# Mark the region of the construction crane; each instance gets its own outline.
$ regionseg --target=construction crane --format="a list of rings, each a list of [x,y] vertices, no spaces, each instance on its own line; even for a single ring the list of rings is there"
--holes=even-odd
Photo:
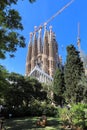
[[[34,32],[31,33],[33,34],[37,32],[41,29],[45,27],[46,27],[47,24],[51,21],[58,15],[62,13],[67,7],[71,5],[74,0],[72,0],[68,3],[58,11],[51,17],[44,23],[38,27],[35,26],[35,28]]]
[[[80,23],[78,23],[78,31],[77,42],[78,50],[80,51],[81,50],[80,45],[81,40],[80,37]]]

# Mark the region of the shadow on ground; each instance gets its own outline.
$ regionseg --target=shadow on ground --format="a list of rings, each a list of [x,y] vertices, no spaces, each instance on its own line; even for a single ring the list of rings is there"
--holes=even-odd
[[[61,129],[60,129],[60,125],[61,125],[59,121],[58,122],[57,118],[48,118],[46,127],[37,126],[36,123],[37,118],[19,118],[21,119],[17,118],[19,119],[8,119],[5,124],[7,130],[63,130]]]

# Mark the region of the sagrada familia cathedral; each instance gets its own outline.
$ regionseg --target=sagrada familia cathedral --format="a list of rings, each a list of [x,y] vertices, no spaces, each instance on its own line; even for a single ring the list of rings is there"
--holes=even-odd
[[[46,25],[53,19],[69,6],[74,1],[72,0],[68,3],[62,8],[57,12],[49,19],[48,19],[47,23],[44,23],[44,25],[40,27],[39,27],[38,32],[36,26],[35,29],[34,33],[30,33],[30,42],[29,42],[27,58],[26,63],[26,74],[24,75],[29,76],[31,76],[37,78],[40,82],[45,83],[51,83],[53,81],[53,77],[56,70],[56,68],[58,68],[63,69],[62,60],[63,59],[59,56],[58,51],[58,44],[56,38],[56,36],[52,29],[52,26],[49,27],[49,30],[47,30]],[[78,23],[78,31],[77,44],[79,49],[81,60],[82,58],[83,63],[85,63],[83,59],[83,55],[81,50],[80,47],[80,32],[79,30],[80,28]],[[83,65],[86,66],[85,68],[84,66],[85,72],[86,76],[87,75],[87,65]],[[43,39],[42,36],[42,30],[43,26],[44,28]],[[87,60],[87,57],[86,58]]]
[[[56,68],[60,67],[62,69],[63,65],[62,67],[62,60],[60,56],[58,54],[58,43],[57,43],[55,34],[52,29],[52,26],[49,27],[49,29],[48,31],[45,25],[44,29],[43,38],[42,35],[42,28],[39,29],[38,34],[35,30],[34,34],[30,33],[30,39],[28,49],[28,51],[26,63],[26,76],[31,76],[36,78],[41,82],[47,83],[51,83],[53,79],[53,78]],[[35,28],[36,30],[36,27]]]
[[[62,59],[59,55],[58,52],[58,44],[56,38],[56,36],[52,29],[52,26],[49,27],[49,30],[47,30],[46,26],[44,26],[44,30],[43,37],[42,36],[42,27],[40,27],[39,31],[38,29],[38,33],[37,34],[36,28],[35,26],[35,30],[34,33],[30,33],[30,39],[28,49],[28,51],[26,63],[26,76],[31,76],[39,80],[40,82],[49,84],[50,83],[53,81],[53,77],[55,72],[57,68],[59,68],[63,70]],[[87,65],[85,61],[87,61],[87,57],[82,51],[80,47],[80,37],[79,28],[80,28],[78,25],[78,34],[77,41],[78,51],[80,52],[80,56],[83,62],[85,73],[86,76],[87,74]]]

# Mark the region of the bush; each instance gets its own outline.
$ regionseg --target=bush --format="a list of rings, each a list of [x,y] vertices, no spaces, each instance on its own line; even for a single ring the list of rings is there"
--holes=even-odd
[[[84,110],[87,110],[87,105],[79,103],[77,105],[73,105],[70,111],[71,111],[72,115],[72,121],[73,125],[78,126],[82,127],[80,128],[85,128],[86,126],[86,114]]]
[[[66,107],[62,109],[59,110],[60,119],[63,123],[63,125],[68,126],[68,125],[73,128],[74,127],[79,127],[84,129],[87,128],[87,122],[86,124],[87,118],[87,112],[86,114],[87,110],[87,105],[85,104],[78,103],[80,104],[76,104],[72,105],[70,109],[67,109]]]
[[[55,107],[51,105],[47,105],[47,107],[46,105],[43,111],[45,111],[46,115],[49,116],[53,116],[53,117],[57,115],[57,108],[55,108]]]
[[[37,100],[33,100],[28,107],[22,107],[24,106],[17,107],[11,108],[13,107],[7,108],[5,115],[7,115],[4,117],[9,117],[9,114],[12,114],[12,117],[17,117],[32,116],[42,116],[43,113],[47,115],[45,116],[56,116],[58,112],[56,111],[58,111],[57,108],[51,105],[46,103],[45,101],[43,102],[41,102]]]

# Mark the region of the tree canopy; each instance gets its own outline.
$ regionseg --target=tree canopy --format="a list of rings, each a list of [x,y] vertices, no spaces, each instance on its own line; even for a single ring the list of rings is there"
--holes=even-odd
[[[8,88],[4,96],[5,100],[5,103],[9,106],[11,107],[14,106],[17,108],[20,106],[26,106],[27,106],[27,108],[30,103],[32,99],[45,100],[47,96],[47,94],[43,89],[41,83],[39,83],[39,81],[35,79],[28,77],[23,76],[19,74],[12,72],[13,73],[9,73],[7,80],[9,85],[7,86]]]
[[[83,101],[85,103],[87,103],[87,76],[82,75],[81,79],[78,84],[79,89],[78,93],[79,91],[79,93],[78,97],[80,102]]]
[[[32,3],[36,1],[37,0],[28,0]]]
[[[78,91],[79,91],[78,83],[81,78],[82,74],[84,74],[83,62],[82,62],[80,57],[79,54],[79,53],[73,45],[71,45],[67,47],[67,55],[65,67],[64,71],[65,70],[64,74],[65,78],[66,90],[65,96],[66,94],[66,98],[69,102],[73,101],[71,102],[78,102],[78,93],[79,95]]]
[[[62,70],[61,69],[57,69],[54,76],[53,85],[54,99],[57,101],[59,105],[62,105],[64,100],[64,94],[63,96],[65,89],[65,85],[64,78],[64,74]]]
[[[12,57],[14,56],[14,52],[19,48],[17,47],[25,47],[25,40],[24,36],[21,35],[21,33],[19,33],[19,31],[21,32],[23,30],[23,26],[21,21],[22,19],[22,18],[17,10],[11,8],[13,7],[10,5],[17,4],[18,0],[0,0],[0,58],[2,59],[6,58],[6,53],[10,53],[8,54]],[[36,0],[29,0],[31,3],[35,1]]]
[[[8,86],[8,81],[7,80],[8,76],[8,72],[5,67],[4,68],[1,64],[0,66],[0,103],[2,103],[4,99],[4,95],[7,90]]]

